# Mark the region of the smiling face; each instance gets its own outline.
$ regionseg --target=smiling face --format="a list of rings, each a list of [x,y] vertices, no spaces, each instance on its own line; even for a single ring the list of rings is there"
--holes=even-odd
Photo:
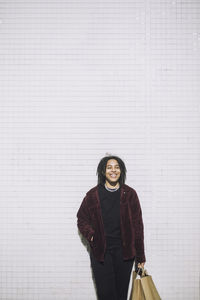
[[[118,183],[120,176],[121,172],[119,164],[116,159],[111,159],[107,161],[105,176],[106,178],[106,184],[107,186],[112,188],[119,184]]]

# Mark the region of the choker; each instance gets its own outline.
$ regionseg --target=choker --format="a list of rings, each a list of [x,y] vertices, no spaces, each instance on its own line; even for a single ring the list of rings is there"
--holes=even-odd
[[[104,185],[106,190],[111,191],[109,192],[114,192],[118,190],[120,187],[120,186],[116,188],[112,189],[107,187],[105,183]]]

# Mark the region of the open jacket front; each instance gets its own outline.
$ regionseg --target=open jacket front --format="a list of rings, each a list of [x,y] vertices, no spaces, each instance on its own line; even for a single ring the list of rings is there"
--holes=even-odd
[[[142,213],[139,200],[136,191],[128,185],[124,184],[121,186],[120,203],[120,222],[121,234],[123,249],[123,255],[124,261],[135,257],[138,262],[145,262],[144,243],[144,233],[143,226]],[[78,227],[82,235],[87,239],[90,244],[92,252],[96,259],[100,261],[104,261],[104,257],[106,246],[106,241],[101,210],[99,197],[98,190],[98,185],[88,191],[82,202],[77,214],[78,221],[77,222]],[[93,237],[93,241],[91,241],[92,235]]]

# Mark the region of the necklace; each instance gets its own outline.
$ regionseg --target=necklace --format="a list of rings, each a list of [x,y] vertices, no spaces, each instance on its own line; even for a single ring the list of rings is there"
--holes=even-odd
[[[106,182],[105,185],[104,185],[106,189],[107,190],[111,192],[113,192],[117,191],[120,187],[120,186],[116,188],[113,189],[106,186]]]

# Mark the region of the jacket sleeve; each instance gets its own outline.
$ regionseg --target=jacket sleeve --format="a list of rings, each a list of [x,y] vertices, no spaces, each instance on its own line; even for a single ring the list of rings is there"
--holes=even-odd
[[[144,248],[144,228],[142,216],[142,212],[138,196],[136,192],[135,191],[134,202],[134,220],[135,234],[135,238],[136,256],[136,261],[139,263],[146,262],[146,260]]]
[[[94,231],[91,225],[89,211],[88,213],[87,202],[87,195],[86,195],[83,200],[79,209],[77,213],[77,225],[79,229],[79,230],[84,237],[90,242],[91,239],[94,233]]]

